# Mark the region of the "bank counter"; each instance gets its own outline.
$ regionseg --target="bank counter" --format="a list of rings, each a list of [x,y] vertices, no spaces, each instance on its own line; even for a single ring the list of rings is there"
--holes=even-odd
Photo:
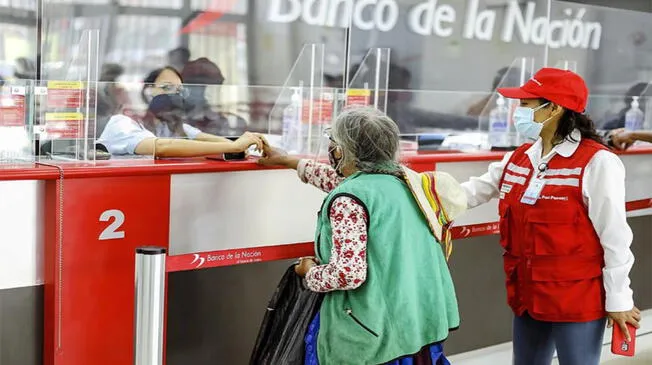
[[[89,164],[69,162],[47,162],[3,167],[0,171],[0,324],[0,364],[93,365],[126,365],[133,361],[134,255],[136,247],[147,245],[167,247],[169,255],[167,260],[166,347],[167,364],[246,364],[269,298],[282,273],[294,258],[311,254],[316,213],[324,196],[319,190],[300,182],[293,170],[260,168],[254,161],[226,162],[203,159],[165,160],[102,160]],[[450,263],[460,301],[462,325],[447,341],[447,352],[458,353],[511,341],[511,315],[505,301],[500,247],[497,241],[497,201],[472,210],[454,224],[454,252]],[[633,247],[637,260],[632,276],[637,304],[643,309],[652,309],[652,289],[648,281],[652,274],[652,179],[651,148],[638,148],[621,154],[627,169],[627,206],[635,236]],[[403,161],[416,171],[439,170],[448,172],[461,181],[485,172],[489,163],[502,159],[502,153],[481,153],[409,154]]]

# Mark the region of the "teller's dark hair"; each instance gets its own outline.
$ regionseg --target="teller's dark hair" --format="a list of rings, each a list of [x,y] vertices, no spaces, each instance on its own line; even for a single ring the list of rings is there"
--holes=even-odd
[[[598,134],[594,122],[588,115],[564,108],[564,113],[559,122],[555,135],[557,141],[561,141],[568,140],[574,142],[579,142],[572,137],[572,133],[575,129],[579,130],[582,139],[589,139],[601,144],[605,145],[602,137]],[[542,105],[546,103],[552,103],[548,100],[544,99],[540,99]]]

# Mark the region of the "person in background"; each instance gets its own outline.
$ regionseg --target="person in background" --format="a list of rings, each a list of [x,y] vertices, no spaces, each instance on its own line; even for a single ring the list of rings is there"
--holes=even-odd
[[[326,74],[325,73],[324,78],[325,87],[340,89],[344,88],[343,85],[344,80],[344,76],[342,74],[336,75],[330,74]]]
[[[412,73],[406,67],[390,63],[389,70],[387,100],[387,114],[393,119],[399,123],[401,133],[406,135],[409,134],[421,133],[434,129],[452,129],[456,130],[477,129],[477,119],[456,115],[446,112],[441,112],[431,109],[427,104],[421,103],[422,106],[417,107],[413,105],[413,98],[417,93],[411,89]],[[424,95],[432,97],[437,97],[435,93],[425,93]]]
[[[185,123],[185,105],[181,75],[173,67],[167,67],[153,71],[147,78],[143,87],[143,95],[149,100],[147,112],[140,122],[121,114],[114,115],[109,121],[97,142],[105,146],[110,153],[116,155],[154,155],[158,157],[188,157],[243,152],[253,145],[262,151],[264,140],[261,135],[246,133],[235,141],[205,133]]]
[[[640,82],[632,86],[626,93],[624,100],[625,106],[618,112],[616,116],[608,120],[603,123],[602,129],[607,130],[613,130],[623,128],[625,127],[625,121],[626,113],[630,110],[632,101],[633,101],[633,96],[643,96],[650,93],[648,91],[652,91],[649,84],[644,82]],[[639,107],[644,113],[646,104],[644,100],[640,100]]]
[[[632,131],[628,131],[622,128],[611,131],[608,135],[607,138],[609,145],[610,145],[619,150],[625,150],[631,147],[634,143],[638,141],[652,143],[652,131],[646,130]]]
[[[214,109],[210,104],[206,97],[206,88],[211,85],[216,85],[216,90],[224,83],[225,79],[221,71],[218,66],[207,58],[199,58],[199,59],[188,62],[181,73],[187,89],[188,93],[186,100],[187,106],[188,124],[200,129],[208,133],[226,136],[238,135],[245,132],[247,125],[246,121],[242,118],[234,114]]]
[[[632,146],[637,141],[652,142],[652,133],[643,130],[635,131],[628,131],[624,129],[625,125],[626,114],[630,110],[632,101],[634,96],[640,96],[639,103],[639,109],[645,113],[646,109],[646,105],[652,92],[652,84],[641,82],[634,85],[627,91],[624,99],[625,107],[622,108],[615,117],[609,120],[604,123],[602,133],[608,145],[618,150],[625,150]]]
[[[508,67],[503,67],[497,71],[492,84],[491,93],[469,107],[466,113],[467,116],[478,117],[488,115],[493,106],[489,105],[494,92],[500,85],[511,86],[509,85],[515,86],[520,84],[520,69],[512,69]]]
[[[36,65],[34,61],[24,57],[19,57],[21,58],[16,59],[15,64],[14,77],[18,79],[29,80],[35,80],[37,76],[37,72]]]
[[[102,65],[101,73],[99,79],[99,83],[97,93],[97,114],[101,117],[114,115],[122,112],[124,106],[129,105],[130,101],[127,91],[117,83],[118,79],[124,72],[124,67],[118,64],[108,63]],[[98,131],[100,134],[103,129],[98,126]]]
[[[168,64],[179,72],[181,72],[186,65],[190,61],[191,53],[187,47],[178,47],[168,52]]]
[[[449,364],[443,354],[442,343],[451,331],[460,325],[456,296],[446,260],[449,250],[442,249],[447,238],[445,217],[451,220],[466,209],[465,195],[456,181],[448,175],[418,174],[400,165],[398,161],[399,145],[399,129],[392,119],[374,108],[353,108],[342,111],[327,134],[329,139],[329,165],[296,158],[266,147],[265,157],[259,161],[264,165],[280,165],[297,170],[300,179],[328,193],[318,215],[315,245],[316,258],[303,258],[295,269],[304,278],[311,291],[326,293],[319,312],[311,324],[306,339],[306,364]],[[436,195],[437,199],[427,199],[425,194]],[[433,211],[441,212],[439,222]]]
[[[467,194],[469,209],[499,197],[500,235],[509,304],[514,313],[513,346],[515,365],[550,365],[556,348],[560,365],[599,365],[606,320],[621,327],[628,337],[627,324],[639,327],[640,311],[635,307],[629,276],[634,260],[631,250],[632,232],[627,222],[625,207],[625,169],[619,158],[605,147],[591,120],[584,113],[589,93],[584,80],[573,72],[545,67],[520,88],[499,88],[498,92],[507,98],[520,99],[520,106],[514,112],[515,127],[520,134],[533,140],[535,144],[525,144],[503,158],[501,162],[491,164],[487,173],[462,184]]]
[[[168,66],[151,71],[143,80],[143,86],[141,90],[141,100],[146,104],[150,103],[154,96],[165,93],[177,93],[185,98],[187,95],[187,90],[183,86],[181,73],[171,66]]]

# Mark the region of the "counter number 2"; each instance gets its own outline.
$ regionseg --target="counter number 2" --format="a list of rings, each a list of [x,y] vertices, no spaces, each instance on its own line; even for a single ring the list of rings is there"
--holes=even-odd
[[[125,220],[125,215],[121,210],[113,209],[104,211],[100,216],[99,219],[100,222],[110,222],[110,224],[103,230],[99,236],[99,240],[121,239],[125,237],[125,231],[119,230]]]

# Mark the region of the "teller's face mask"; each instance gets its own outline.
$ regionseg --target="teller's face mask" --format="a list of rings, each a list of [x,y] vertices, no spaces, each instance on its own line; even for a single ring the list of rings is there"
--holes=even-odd
[[[520,106],[514,109],[513,117],[516,129],[518,133],[527,138],[534,140],[538,139],[545,123],[553,117],[549,118],[544,121],[539,123],[534,120],[534,113],[550,104],[549,102],[534,108]]]

